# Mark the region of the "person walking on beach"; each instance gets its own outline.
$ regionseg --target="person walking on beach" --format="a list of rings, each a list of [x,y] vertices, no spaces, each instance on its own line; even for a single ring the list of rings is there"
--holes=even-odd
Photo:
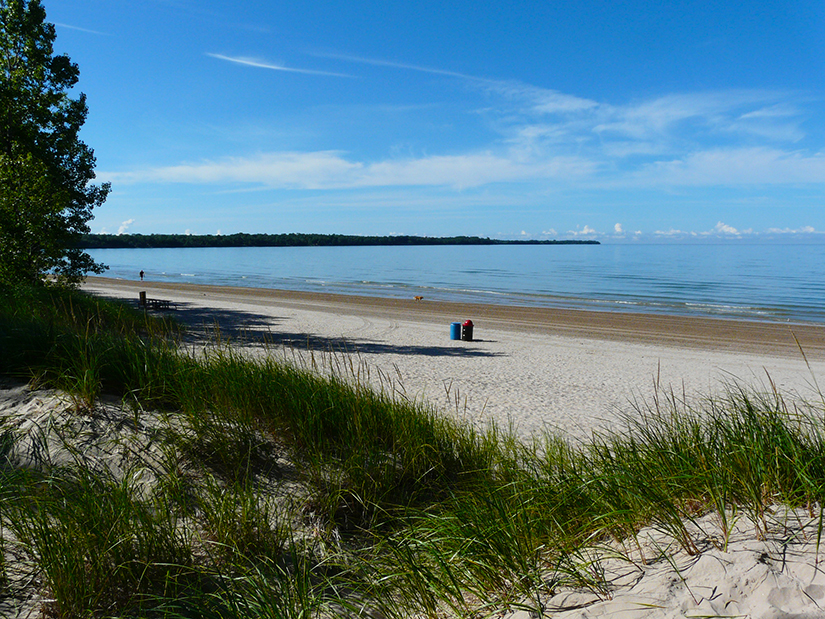
[[[144,279],[144,272],[142,269],[139,273],[140,279],[142,282]]]

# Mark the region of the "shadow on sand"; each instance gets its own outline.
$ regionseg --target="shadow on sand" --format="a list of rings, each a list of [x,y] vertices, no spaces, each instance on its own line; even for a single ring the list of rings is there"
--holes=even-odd
[[[443,356],[464,357],[494,357],[502,354],[478,349],[471,345],[484,341],[462,342],[463,346],[406,346],[374,341],[340,337],[325,337],[314,334],[278,331],[276,327],[287,318],[236,310],[206,308],[178,302],[174,310],[158,313],[175,319],[188,327],[183,340],[188,343],[202,343],[213,339],[218,335],[224,340],[235,341],[244,345],[263,345],[343,353],[417,355],[437,357]]]

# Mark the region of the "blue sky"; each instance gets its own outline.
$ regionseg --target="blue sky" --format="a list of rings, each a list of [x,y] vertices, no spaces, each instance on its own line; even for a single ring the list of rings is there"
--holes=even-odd
[[[189,0],[43,0],[49,19],[57,25],[56,51],[68,54],[81,68],[80,90],[87,94],[90,112],[82,137],[96,152],[98,180],[113,182],[113,192],[92,223],[93,232],[227,234],[236,232],[452,235],[464,234],[506,238],[594,238],[609,242],[716,239],[810,241],[825,238],[825,4],[818,2],[483,2],[300,2]]]

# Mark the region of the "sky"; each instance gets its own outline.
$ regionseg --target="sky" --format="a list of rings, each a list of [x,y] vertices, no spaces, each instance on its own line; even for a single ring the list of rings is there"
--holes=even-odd
[[[96,151],[98,182],[112,182],[112,192],[91,223],[92,232],[222,234],[311,232],[367,235],[480,236],[496,238],[594,239],[606,242],[746,241],[825,242],[825,2],[574,1],[398,2],[171,0],[43,0],[48,20],[56,24],[55,52],[68,54],[81,70],[77,89],[88,96],[89,115],[80,137]]]

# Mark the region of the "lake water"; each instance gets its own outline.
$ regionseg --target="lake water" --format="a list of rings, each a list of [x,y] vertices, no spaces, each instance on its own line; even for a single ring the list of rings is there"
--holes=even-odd
[[[721,317],[779,321],[825,323],[825,245],[516,245],[482,246],[219,248],[90,250],[91,256],[109,266],[108,277],[136,280],[141,268],[149,281],[179,282],[407,298],[418,295],[437,300]]]

